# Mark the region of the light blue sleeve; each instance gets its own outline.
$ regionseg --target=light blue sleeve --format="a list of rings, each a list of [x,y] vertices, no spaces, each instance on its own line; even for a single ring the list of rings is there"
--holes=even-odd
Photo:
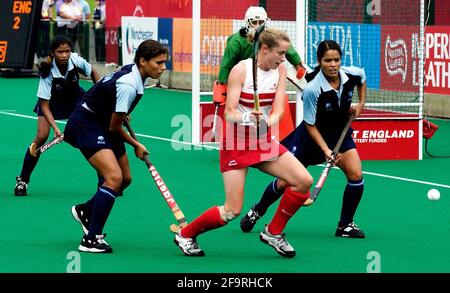
[[[71,53],[71,59],[74,65],[78,68],[82,69],[86,77],[90,77],[92,70],[92,68],[90,64],[83,58],[76,53]]]
[[[122,83],[117,83],[116,86],[116,105],[115,112],[122,113],[127,113],[130,108],[132,103],[136,97],[136,89],[132,86],[128,84]]]
[[[304,121],[310,125],[314,125],[316,120],[317,105],[317,101],[318,97],[312,89],[307,87],[303,93],[303,106],[304,114],[303,112],[304,120]]]
[[[355,76],[359,76],[361,79],[361,84],[363,84],[366,80],[365,70],[362,68],[357,67],[353,66],[350,66],[346,67],[341,67],[344,71],[349,73]]]
[[[44,78],[41,77],[39,81],[38,91],[37,93],[37,97],[47,100],[50,100],[51,96],[52,81],[53,79],[52,75],[50,74],[48,77]]]

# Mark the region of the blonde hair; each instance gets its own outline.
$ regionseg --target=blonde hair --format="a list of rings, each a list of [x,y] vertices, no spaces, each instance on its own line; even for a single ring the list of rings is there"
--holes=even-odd
[[[280,41],[285,41],[290,43],[291,42],[289,36],[283,31],[279,29],[273,28],[267,28],[260,33],[258,40],[258,49],[260,49],[262,45],[265,45],[270,49],[274,48],[278,46]],[[248,40],[251,42],[254,42],[255,31],[252,31],[248,36]]]

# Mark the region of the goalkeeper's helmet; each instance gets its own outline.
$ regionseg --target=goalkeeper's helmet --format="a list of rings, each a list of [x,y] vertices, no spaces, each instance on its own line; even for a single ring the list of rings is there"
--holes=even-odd
[[[264,8],[263,7],[255,6],[250,6],[247,10],[245,15],[244,22],[244,27],[247,34],[251,31],[256,29],[260,26],[266,23],[269,19],[268,20],[267,14]]]

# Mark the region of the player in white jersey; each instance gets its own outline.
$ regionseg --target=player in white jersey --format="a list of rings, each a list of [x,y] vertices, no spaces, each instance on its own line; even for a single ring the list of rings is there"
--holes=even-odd
[[[260,90],[260,110],[255,110],[253,94],[252,59],[243,60],[233,67],[228,80],[228,95],[225,111],[226,123],[223,135],[224,139],[220,153],[220,164],[224,182],[226,198],[223,206],[215,206],[210,208],[175,235],[174,241],[187,256],[203,256],[204,252],[199,248],[196,238],[201,233],[224,226],[228,222],[234,219],[240,214],[243,203],[245,182],[249,167],[254,167],[266,173],[283,178],[290,184],[283,197],[283,211],[278,210],[273,220],[261,233],[260,237],[261,241],[271,246],[281,255],[287,257],[295,257],[295,250],[287,241],[282,231],[290,219],[309,196],[309,189],[313,181],[312,177],[299,161],[283,146],[271,138],[270,127],[279,121],[283,114],[286,83],[285,55],[290,45],[289,37],[284,32],[274,29],[265,29],[259,36],[258,41],[257,66],[257,85]],[[263,126],[268,125],[267,133]],[[256,131],[257,124],[262,126]]]

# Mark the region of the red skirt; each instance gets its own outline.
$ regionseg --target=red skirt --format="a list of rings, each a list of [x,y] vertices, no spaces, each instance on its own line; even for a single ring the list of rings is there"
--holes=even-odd
[[[222,173],[227,171],[240,169],[258,164],[259,163],[267,161],[275,160],[282,154],[288,151],[285,147],[271,137],[270,128],[266,133],[256,136],[256,128],[247,126],[239,126],[236,124],[228,124],[223,129],[224,133],[220,151],[220,169]],[[234,131],[227,131],[227,129],[231,129]]]

